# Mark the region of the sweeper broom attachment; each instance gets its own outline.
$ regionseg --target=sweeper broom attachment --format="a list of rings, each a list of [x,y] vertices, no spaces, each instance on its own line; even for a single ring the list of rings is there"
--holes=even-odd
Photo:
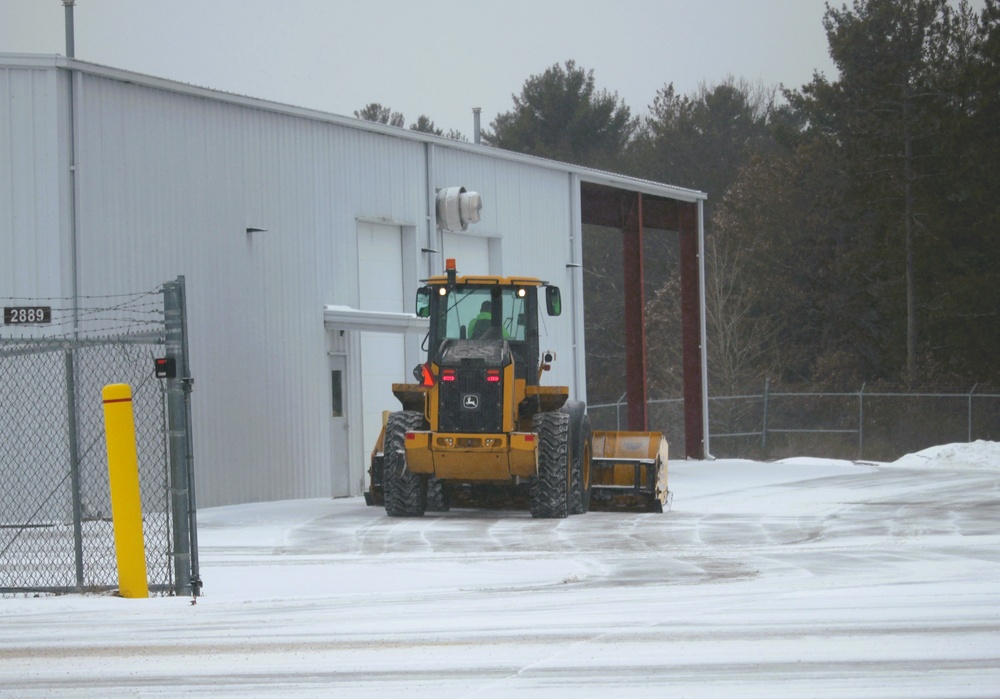
[[[634,432],[594,431],[592,438],[591,471],[591,510],[659,512],[669,511],[672,497],[667,485],[668,448],[667,441],[660,432]]]

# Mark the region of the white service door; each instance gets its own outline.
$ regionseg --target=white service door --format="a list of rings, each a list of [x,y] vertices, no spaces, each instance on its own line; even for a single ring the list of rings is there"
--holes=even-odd
[[[376,332],[361,332],[360,336],[361,354],[361,379],[363,434],[363,453],[367,459],[378,437],[382,424],[382,412],[402,409],[398,400],[392,393],[390,385],[406,381],[404,335]],[[370,311],[404,312],[404,303],[402,256],[402,232],[399,226],[362,222],[358,222],[358,234],[360,297],[360,309]]]
[[[348,412],[350,404],[347,389],[347,357],[343,354],[329,354],[330,388],[331,441],[333,497],[351,496],[351,465],[349,459],[349,444],[348,431],[349,427]]]
[[[472,274],[488,275],[491,273],[489,251],[489,238],[459,233],[443,232],[444,258],[455,258],[457,273],[462,276]]]

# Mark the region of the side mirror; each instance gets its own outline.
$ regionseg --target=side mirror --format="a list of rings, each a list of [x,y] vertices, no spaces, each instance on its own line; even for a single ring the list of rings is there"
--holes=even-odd
[[[559,288],[554,286],[545,286],[546,296],[546,309],[549,316],[559,316],[561,313],[561,297]]]
[[[415,311],[418,318],[429,318],[430,314],[430,309],[431,291],[430,287],[425,286],[418,289],[416,293],[416,298]]]

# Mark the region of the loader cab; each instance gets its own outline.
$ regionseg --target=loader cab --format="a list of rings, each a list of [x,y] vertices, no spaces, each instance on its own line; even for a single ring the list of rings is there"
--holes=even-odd
[[[503,278],[466,279],[450,282],[434,280],[417,291],[416,315],[430,320],[430,328],[425,347],[430,363],[439,364],[439,353],[446,340],[465,340],[485,345],[506,342],[514,359],[516,378],[523,379],[530,385],[538,384],[537,371],[539,356],[538,323],[538,296],[539,282],[533,280],[523,283]],[[559,299],[556,287],[546,287],[546,308],[558,311]],[[556,289],[554,295],[548,289]]]

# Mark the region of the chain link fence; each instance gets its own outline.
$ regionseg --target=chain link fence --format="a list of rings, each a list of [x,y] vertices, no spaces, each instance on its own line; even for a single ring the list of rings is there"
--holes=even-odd
[[[806,392],[772,391],[768,382],[759,394],[709,397],[710,450],[714,457],[725,458],[776,459],[797,456],[807,456],[888,462],[935,445],[979,440],[1000,441],[1000,394],[978,391],[975,385],[966,393],[872,392],[861,386],[857,392]],[[684,415],[682,398],[649,401],[650,428],[664,431],[668,438],[672,457],[682,458],[684,451]],[[627,401],[618,403],[588,406],[594,429],[625,429],[627,422]]]
[[[0,349],[0,484],[0,595],[104,591],[118,588],[101,391],[106,384],[128,383],[132,390],[149,589],[156,594],[183,594],[198,592],[193,494],[189,487],[190,452],[175,453],[173,427],[189,445],[186,396],[182,379],[159,380],[154,374],[154,358],[172,356],[177,366],[187,367],[185,350],[182,278],[144,294],[84,299],[0,299],[5,309]]]

